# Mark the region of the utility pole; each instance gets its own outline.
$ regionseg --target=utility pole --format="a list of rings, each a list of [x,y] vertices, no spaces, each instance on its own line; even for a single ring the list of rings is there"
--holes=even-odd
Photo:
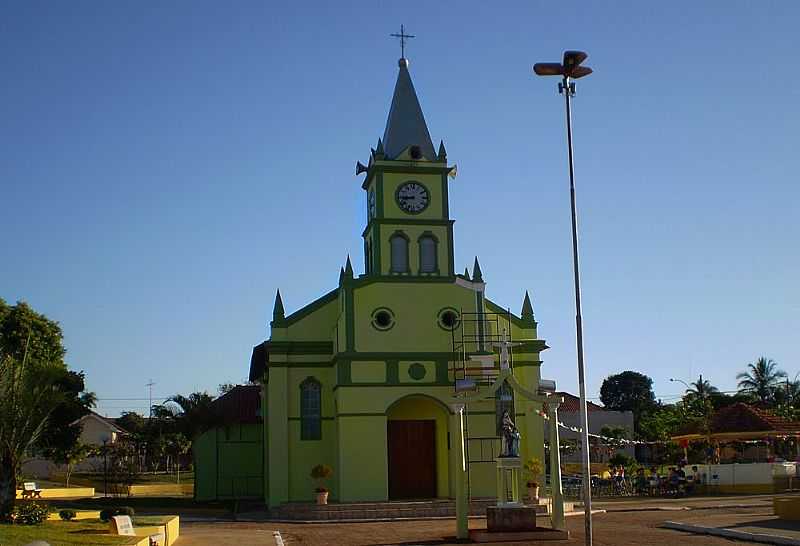
[[[152,418],[153,397],[152,392],[152,388],[156,383],[155,384],[151,378],[148,383],[145,386],[149,387],[149,417]]]

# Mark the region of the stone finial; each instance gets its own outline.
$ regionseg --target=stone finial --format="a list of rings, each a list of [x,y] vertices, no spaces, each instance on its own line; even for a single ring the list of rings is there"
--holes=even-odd
[[[475,259],[473,269],[472,280],[475,282],[483,282],[482,273],[477,256]]]
[[[437,159],[440,161],[446,161],[447,154],[443,141],[441,139],[438,151],[438,155]]]
[[[354,274],[349,254],[348,254],[345,267],[344,270],[344,275],[349,278],[353,278]]]
[[[522,308],[521,315],[522,320],[528,322],[535,322],[534,316],[533,309],[529,295],[528,291],[526,291]]]
[[[285,312],[283,304],[281,294],[278,288],[276,294],[273,311],[273,322],[279,322],[285,320]]]

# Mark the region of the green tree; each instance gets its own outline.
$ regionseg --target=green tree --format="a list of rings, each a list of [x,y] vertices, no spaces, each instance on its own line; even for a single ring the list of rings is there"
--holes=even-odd
[[[762,356],[754,363],[748,364],[747,371],[737,374],[736,378],[739,380],[738,389],[743,393],[749,395],[752,400],[759,402],[769,407],[773,406],[775,401],[775,392],[780,380],[788,377],[785,371],[778,369],[778,364],[773,360]]]
[[[61,329],[57,323],[36,312],[22,301],[11,307],[0,298],[0,520],[7,520],[14,507],[17,476],[24,456],[45,447],[67,447],[75,442],[80,430],[68,427],[64,431],[51,424],[63,418],[54,416],[55,411],[77,409],[71,404],[84,402],[83,409],[93,401],[93,395],[82,395],[83,376],[67,370]],[[69,417],[80,415],[79,411]]]
[[[69,487],[70,479],[75,467],[96,451],[94,447],[78,442],[68,447],[60,447],[52,452],[51,457],[55,463],[65,466],[65,487]]]
[[[652,387],[653,380],[649,377],[634,371],[626,371],[607,377],[603,382],[600,393],[601,402],[609,409],[616,411],[632,411],[634,418],[634,430],[639,431],[639,421],[644,413],[655,407],[655,397]]]
[[[690,383],[690,387],[686,391],[687,395],[698,397],[708,397],[719,392],[717,388],[712,385],[709,380],[704,380],[701,374],[697,381]]]
[[[193,441],[201,433],[211,428],[218,422],[211,405],[214,399],[208,392],[193,392],[189,396],[177,395],[170,397],[164,407],[172,414],[172,418],[175,422],[177,431],[181,432]]]

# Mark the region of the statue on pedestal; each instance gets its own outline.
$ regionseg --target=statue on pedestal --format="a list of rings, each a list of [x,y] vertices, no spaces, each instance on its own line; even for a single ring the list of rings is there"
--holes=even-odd
[[[519,457],[520,434],[511,417],[510,413],[507,410],[503,412],[501,430],[501,450],[500,457]]]

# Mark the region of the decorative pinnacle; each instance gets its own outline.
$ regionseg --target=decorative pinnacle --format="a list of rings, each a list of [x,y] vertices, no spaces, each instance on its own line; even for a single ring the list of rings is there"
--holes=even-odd
[[[475,258],[472,277],[474,282],[483,282],[482,274],[478,260],[477,255]]]
[[[438,159],[442,161],[446,160],[446,156],[447,156],[443,140],[442,141],[441,139],[440,144],[438,151]]]
[[[283,304],[279,288],[276,293],[275,301],[273,311],[273,321],[281,321],[285,319],[285,313]]]
[[[530,322],[535,322],[531,301],[529,296],[528,291],[526,291],[524,300],[522,308],[521,317],[523,321]]]
[[[469,267],[465,267],[464,276],[467,280],[470,280],[470,276],[468,268]]]
[[[354,275],[352,266],[349,254],[348,254],[346,263],[344,271],[345,276],[349,277],[347,278],[352,278]]]
[[[381,159],[385,154],[382,139],[379,137],[376,149],[375,150],[375,156],[382,156],[380,157],[376,157],[377,159]]]

